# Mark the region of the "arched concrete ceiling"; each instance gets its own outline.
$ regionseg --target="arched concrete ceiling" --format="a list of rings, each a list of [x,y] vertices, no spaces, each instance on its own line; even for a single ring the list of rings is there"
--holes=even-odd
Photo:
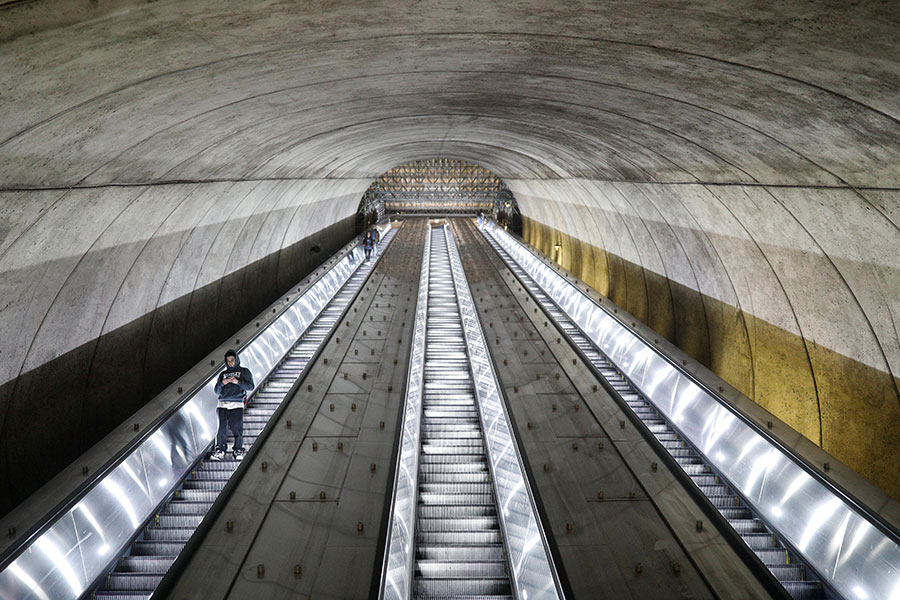
[[[0,327],[0,442],[12,449],[4,486],[18,499],[15,464],[54,454],[15,450],[35,446],[13,433],[34,420],[34,394],[56,394],[25,376],[78,350],[76,398],[59,419],[90,420],[90,400],[103,385],[104,338],[142,321],[136,380],[175,368],[174,362],[145,363],[187,335],[207,311],[222,312],[232,290],[221,283],[236,274],[269,283],[242,315],[291,285],[286,256],[328,226],[347,228],[360,197],[375,176],[410,159],[444,156],[481,163],[504,179],[519,199],[530,241],[547,249],[562,236],[568,240],[561,261],[758,401],[893,494],[900,494],[897,460],[883,451],[900,433],[897,375],[900,369],[900,41],[900,6],[895,2],[664,2],[479,2],[448,0],[405,3],[159,1],[68,4],[45,0],[0,7],[0,233]],[[237,314],[207,323],[223,339]],[[272,263],[264,276],[252,266]]]
[[[659,2],[546,3],[533,0],[513,5],[468,3],[375,3],[364,11],[351,3],[274,3],[160,2],[15,40],[3,46],[4,118],[0,126],[3,178],[6,187],[57,186],[174,180],[375,176],[399,162],[454,149],[484,156],[492,169],[508,179],[555,176],[648,181],[744,182],[806,184],[896,185],[900,172],[897,158],[897,13],[890,4],[866,3],[842,8],[828,3],[791,2],[764,8],[756,3],[692,3],[690,8]]]

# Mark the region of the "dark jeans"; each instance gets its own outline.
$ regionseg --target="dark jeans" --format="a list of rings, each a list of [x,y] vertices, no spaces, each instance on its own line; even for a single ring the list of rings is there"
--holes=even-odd
[[[217,408],[218,420],[218,429],[216,439],[216,447],[224,453],[227,449],[227,444],[226,440],[227,436],[226,425],[230,429],[234,436],[234,442],[233,449],[243,451],[243,409],[239,408],[233,409]]]

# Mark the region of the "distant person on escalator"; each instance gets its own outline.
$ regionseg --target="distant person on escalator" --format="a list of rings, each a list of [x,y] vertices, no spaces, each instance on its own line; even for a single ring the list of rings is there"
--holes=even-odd
[[[370,236],[367,234],[363,241],[363,245],[365,256],[365,260],[368,261],[371,255],[373,248],[373,243]]]
[[[227,449],[227,427],[234,434],[233,455],[235,460],[241,461],[245,451],[243,445],[243,411],[246,405],[247,393],[255,387],[250,370],[241,366],[237,353],[230,348],[225,355],[226,368],[219,376],[214,390],[218,395],[217,411],[218,419],[218,429],[216,439],[216,447],[210,458],[214,460],[223,460]]]

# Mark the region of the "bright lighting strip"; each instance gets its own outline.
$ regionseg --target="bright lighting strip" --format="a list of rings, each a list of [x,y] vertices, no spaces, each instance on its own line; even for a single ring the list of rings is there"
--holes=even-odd
[[[545,534],[538,519],[530,487],[500,393],[490,356],[452,234],[448,229],[446,238],[472,373],[499,510],[500,523],[504,535],[515,597],[524,600],[563,598]]]
[[[385,560],[381,581],[380,598],[390,600],[408,600],[411,596],[413,577],[414,542],[417,501],[417,488],[423,389],[427,311],[430,265],[431,227],[428,225],[422,264],[411,352],[407,377],[406,395],[400,448],[395,469],[394,492],[389,523],[389,535],[386,543]]]
[[[844,497],[799,464],[799,460],[761,434],[722,400],[698,384],[657,350],[627,328],[508,233],[489,224],[485,230],[640,391],[678,430],[753,508],[769,526],[800,553],[805,561],[828,586],[845,598],[857,600],[900,600],[900,547],[897,537],[876,526]]]
[[[207,451],[217,429],[215,381],[225,365],[221,365],[198,389],[183,400],[178,408],[108,473],[94,481],[65,513],[59,514],[41,534],[27,541],[17,549],[14,561],[7,560],[0,572],[0,600],[46,599],[77,600],[107,568],[115,553],[119,553],[200,456]],[[341,259],[240,350],[241,362],[263,382],[351,276],[364,262],[357,252],[356,261],[347,254]],[[353,248],[358,243],[355,239],[347,248]]]

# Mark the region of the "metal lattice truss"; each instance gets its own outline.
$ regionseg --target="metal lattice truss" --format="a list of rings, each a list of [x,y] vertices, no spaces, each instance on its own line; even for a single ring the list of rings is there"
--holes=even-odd
[[[425,159],[404,164],[394,168],[380,176],[367,190],[360,205],[360,211],[367,214],[376,213],[379,219],[385,214],[432,215],[474,215],[480,212],[487,214],[511,213],[517,207],[512,194],[502,181],[490,171],[478,165],[459,160],[447,159]]]

